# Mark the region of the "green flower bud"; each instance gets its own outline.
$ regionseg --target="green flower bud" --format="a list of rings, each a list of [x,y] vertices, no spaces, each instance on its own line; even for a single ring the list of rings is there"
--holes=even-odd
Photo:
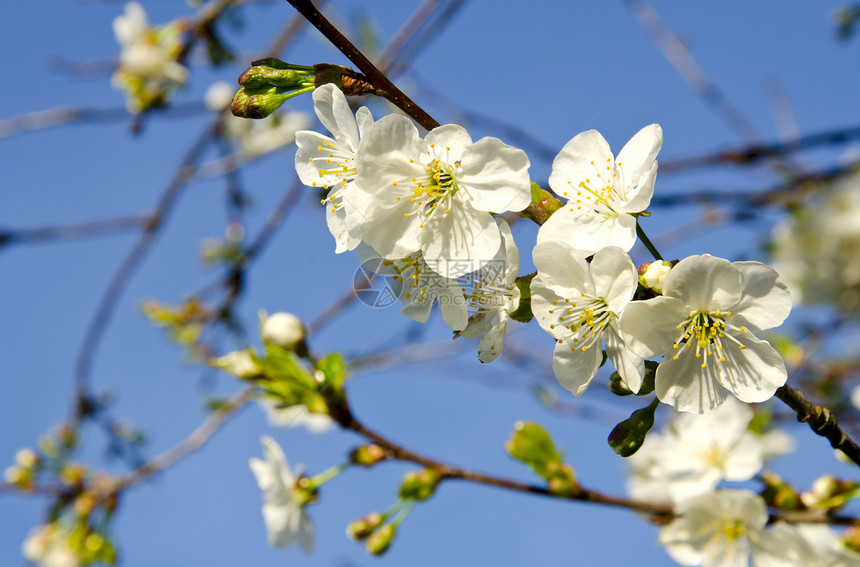
[[[384,516],[376,512],[374,512],[362,518],[357,519],[349,524],[346,531],[347,535],[352,539],[358,541],[366,539],[369,536],[381,525],[385,518]]]
[[[368,552],[374,555],[380,555],[388,550],[396,533],[396,527],[392,524],[386,524],[379,527],[366,539],[365,546]]]
[[[381,447],[374,444],[359,446],[350,453],[350,462],[361,466],[370,467],[387,458],[385,450]]]
[[[261,119],[267,117],[280,107],[283,103],[291,97],[278,92],[278,87],[273,86],[265,90],[252,94],[243,87],[234,96],[231,106],[231,111],[235,116],[252,119]]]
[[[428,468],[418,472],[410,472],[405,475],[400,488],[399,495],[401,499],[420,500],[425,500],[434,494],[437,484],[441,481],[442,476],[437,470]]]
[[[552,463],[561,463],[561,457],[555,447],[552,439],[548,433],[537,424],[528,422],[516,422],[513,434],[505,444],[506,451],[514,458],[530,466],[540,477],[549,478],[549,469]]]

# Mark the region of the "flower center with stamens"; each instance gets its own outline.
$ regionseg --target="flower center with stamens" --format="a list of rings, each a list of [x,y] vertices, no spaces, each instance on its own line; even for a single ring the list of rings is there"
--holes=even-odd
[[[559,326],[570,330],[572,343],[571,350],[581,349],[586,350],[595,342],[599,343],[605,329],[617,316],[611,311],[603,298],[586,296],[583,292],[580,298],[572,299],[567,298],[560,300],[553,301],[554,308],[547,312],[556,319],[557,323],[549,325],[552,330]]]
[[[333,213],[341,203],[340,197],[344,189],[350,181],[356,177],[357,173],[354,153],[342,149],[329,141],[324,141],[321,145],[317,146],[317,151],[322,154],[317,157],[308,158],[310,162],[318,162],[322,161],[331,166],[324,169],[319,169],[319,176],[323,178],[330,177],[324,180],[323,188],[327,189],[334,185],[335,190],[319,202],[324,205],[331,203]],[[318,186],[315,181],[312,186]],[[335,178],[334,184],[331,177]]]
[[[618,174],[613,166],[611,158],[607,158],[605,166],[600,166],[592,160],[591,164],[595,170],[594,177],[588,177],[575,186],[573,181],[567,182],[571,189],[576,191],[575,196],[566,191],[562,194],[570,200],[571,211],[582,210],[583,206],[606,217],[616,217],[621,214],[616,209],[618,204],[627,199],[616,189],[623,180],[618,180]]]
[[[727,340],[737,343],[737,340],[726,334],[726,319],[731,316],[731,312],[712,311],[691,311],[689,317],[675,328],[683,331],[682,335],[676,340],[673,346],[675,353],[672,359],[677,360],[684,351],[692,349],[695,353],[695,358],[702,358],[701,367],[707,368],[709,360],[714,359],[722,363],[726,360],[722,344]],[[745,345],[739,344],[739,348],[743,349]],[[742,326],[740,332],[744,331]]]
[[[406,299],[410,299],[416,303],[420,303],[425,300],[428,292],[426,278],[422,278],[423,273],[426,266],[419,252],[414,254],[397,260],[383,260],[383,266],[392,266],[394,273],[391,277],[396,282],[400,282],[406,291],[403,295]]]
[[[435,158],[427,165],[428,175],[422,180],[415,180],[412,201],[416,207],[423,211],[425,217],[430,215],[441,205],[445,215],[450,213],[452,197],[456,194],[458,189],[452,167]],[[455,167],[459,166],[458,162]]]

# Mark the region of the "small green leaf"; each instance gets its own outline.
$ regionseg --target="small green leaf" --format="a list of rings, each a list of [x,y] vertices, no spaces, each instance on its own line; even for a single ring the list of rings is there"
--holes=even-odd
[[[341,387],[347,376],[346,366],[341,354],[336,352],[327,354],[319,363],[317,368],[324,373],[325,379],[325,385]]]
[[[535,423],[527,422],[517,422],[512,436],[505,444],[506,451],[514,458],[528,465],[541,477],[548,478],[549,472],[548,467],[550,463],[560,463],[561,457],[555,447],[551,437],[544,429]]]
[[[608,438],[608,444],[617,454],[623,457],[628,457],[636,453],[641,447],[645,440],[647,434],[654,424],[654,416],[656,408],[660,403],[656,397],[647,407],[637,410],[626,420],[615,426]]]

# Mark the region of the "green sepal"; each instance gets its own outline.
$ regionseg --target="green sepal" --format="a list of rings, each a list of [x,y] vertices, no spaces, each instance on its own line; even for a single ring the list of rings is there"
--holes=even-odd
[[[530,286],[531,282],[537,273],[534,273],[523,276],[519,276],[515,281],[520,293],[520,299],[517,309],[510,313],[510,317],[515,320],[522,323],[528,323],[534,318],[531,308],[531,297]]]
[[[318,368],[324,375],[324,386],[331,386],[341,388],[347,376],[346,365],[341,354],[336,352],[331,352],[318,362]]]
[[[655,381],[656,371],[659,365],[656,361],[645,360],[645,374],[639,391],[635,393],[626,386],[620,375],[617,371],[612,373],[609,384],[609,388],[612,393],[618,396],[627,396],[631,395],[644,396],[652,393],[655,388]]]
[[[628,457],[636,453],[641,447],[645,440],[647,434],[654,425],[655,411],[660,402],[656,397],[649,405],[633,412],[629,418],[615,426],[609,435],[607,441],[614,452],[623,457]]]

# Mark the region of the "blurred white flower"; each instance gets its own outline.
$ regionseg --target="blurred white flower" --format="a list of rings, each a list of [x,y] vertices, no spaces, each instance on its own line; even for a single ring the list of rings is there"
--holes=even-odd
[[[42,567],[80,567],[84,565],[83,561],[70,544],[70,532],[59,528],[54,524],[39,526],[32,531],[22,544],[22,552],[25,558]]]
[[[704,494],[681,503],[676,510],[682,515],[660,530],[659,540],[671,557],[683,565],[701,565],[705,567],[746,567],[751,555],[758,566],[759,556],[767,554],[767,549],[779,547],[783,542],[784,534],[771,534],[764,529],[769,516],[765,503],[759,495],[747,490],[724,490]]]
[[[811,305],[832,304],[843,313],[860,316],[860,171],[832,181],[820,183],[809,200],[795,210],[773,230],[771,252],[773,264],[783,277],[791,290],[795,301]]]
[[[838,534],[826,525],[796,524],[792,525],[777,521],[769,530],[775,537],[765,539],[763,549],[756,556],[755,567],[860,567],[860,555],[846,548],[839,540]]]
[[[631,471],[627,486],[633,498],[675,503],[714,490],[721,480],[736,481],[749,480],[762,469],[765,458],[790,450],[790,445],[777,446],[769,435],[780,432],[776,430],[764,435],[756,435],[748,429],[754,414],[750,407],[730,397],[725,403],[713,411],[705,414],[678,414],[662,432],[651,432],[640,450],[628,459]]]
[[[334,422],[331,417],[325,414],[315,413],[311,413],[305,405],[297,405],[282,407],[278,407],[277,402],[268,398],[261,398],[260,402],[266,414],[268,421],[272,426],[279,427],[298,427],[302,426],[312,433],[323,433],[332,429]]]
[[[276,547],[286,547],[297,542],[306,554],[311,552],[313,544],[313,527],[309,518],[294,491],[296,480],[291,471],[281,448],[272,437],[264,436],[260,439],[266,460],[251,457],[249,464],[259,486],[263,491],[263,505],[262,510],[270,544]]]
[[[182,50],[183,38],[182,24],[175,22],[154,28],[148,23],[146,14],[142,6],[136,2],[131,2],[126,5],[124,14],[114,19],[113,26],[114,33],[121,48],[118,68],[113,76],[112,81],[115,87],[127,92],[127,106],[130,112],[137,113],[150,107],[164,104],[175,87],[184,85],[187,79],[187,69],[177,59]]]

